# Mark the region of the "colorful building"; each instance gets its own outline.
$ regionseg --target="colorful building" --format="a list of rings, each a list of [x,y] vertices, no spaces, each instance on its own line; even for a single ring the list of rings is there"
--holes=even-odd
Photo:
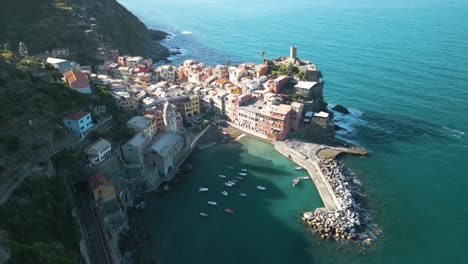
[[[94,125],[93,124],[91,116],[92,115],[88,112],[76,112],[68,115],[63,118],[63,122],[64,126],[68,128],[71,132],[75,134],[80,138],[82,138],[87,135],[88,131],[92,129]]]

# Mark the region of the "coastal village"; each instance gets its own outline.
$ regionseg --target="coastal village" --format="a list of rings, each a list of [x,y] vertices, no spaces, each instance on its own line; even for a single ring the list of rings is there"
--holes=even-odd
[[[327,109],[323,97],[324,79],[314,64],[297,56],[297,46],[290,47],[289,57],[281,56],[272,60],[266,60],[262,51],[262,63],[243,63],[238,65],[222,64],[210,66],[194,60],[186,60],[179,65],[154,64],[152,59],[137,56],[121,55],[118,50],[109,46],[99,46],[96,51],[98,65],[84,66],[73,60],[73,52],[66,48],[55,48],[49,53],[33,55],[38,59],[51,66],[56,74],[55,82],[63,82],[69,89],[90,97],[109,98],[104,102],[78,112],[68,113],[62,117],[59,126],[64,128],[78,143],[91,142],[81,148],[86,157],[83,163],[76,165],[84,169],[84,173],[68,179],[69,185],[86,193],[89,189],[96,210],[77,206],[82,230],[86,233],[86,228],[96,228],[101,231],[94,237],[85,234],[85,242],[79,246],[87,261],[91,259],[100,263],[130,263],[133,257],[129,251],[122,252],[122,236],[128,236],[131,226],[128,215],[137,210],[144,210],[146,205],[140,194],[152,192],[163,192],[171,188],[171,181],[186,168],[184,162],[197,145],[211,129],[224,134],[224,142],[229,136],[226,127],[274,144],[276,150],[301,166],[296,169],[306,169],[324,201],[325,207],[303,214],[304,222],[324,239],[372,241],[366,226],[370,224],[370,216],[354,199],[359,192],[359,182],[334,159],[335,155],[326,155],[320,158],[320,151],[339,153],[365,154],[365,150],[352,148],[336,148],[299,141],[295,137],[303,138],[315,134],[333,135],[334,127],[331,114]],[[130,138],[120,145],[108,138],[89,139],[103,130],[110,130],[117,120],[107,110],[111,107],[121,108],[131,117],[127,120],[122,120],[131,134]],[[21,57],[29,57],[27,46],[21,42],[18,49]],[[91,35],[96,34],[92,25],[86,34]],[[226,182],[227,187],[234,185],[238,180]],[[242,170],[239,176],[247,176],[247,170]],[[258,186],[257,190],[265,190],[264,186]],[[100,255],[99,251],[111,252]],[[202,188],[198,191],[208,191]]]

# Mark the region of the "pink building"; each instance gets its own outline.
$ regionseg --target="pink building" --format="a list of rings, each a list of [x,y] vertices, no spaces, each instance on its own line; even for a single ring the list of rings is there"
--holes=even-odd
[[[270,80],[265,83],[268,89],[275,93],[279,93],[283,88],[286,83],[290,81],[291,77],[287,76],[280,76],[272,80]]]
[[[241,127],[244,131],[254,134],[258,133],[272,140],[284,140],[289,132],[298,128],[299,124],[299,118],[298,113],[292,105],[281,104],[278,106],[268,106],[260,102],[239,106],[237,110],[237,117],[234,119],[234,123]],[[233,115],[236,113],[234,110]]]

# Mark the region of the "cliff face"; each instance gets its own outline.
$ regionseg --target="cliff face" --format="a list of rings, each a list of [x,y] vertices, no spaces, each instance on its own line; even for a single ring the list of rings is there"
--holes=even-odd
[[[166,36],[163,32],[150,30],[135,16],[115,0],[103,0],[99,1],[91,0],[82,0],[87,7],[88,17],[95,17],[97,20],[98,31],[103,37],[104,43],[111,43],[119,49],[121,54],[127,53],[133,55],[140,55],[148,57],[152,57],[158,60],[165,59],[169,54],[169,49],[154,41],[162,39]]]
[[[17,50],[19,41],[25,42],[31,55],[52,50],[50,49],[67,47],[78,54],[77,60],[82,64],[93,63],[98,40],[106,44],[119,49],[121,54],[141,55],[147,57],[152,57],[156,60],[165,59],[169,54],[169,49],[153,41],[164,37],[164,33],[156,33],[151,31],[137,18],[115,0],[2,0],[2,6],[0,10],[0,44],[8,42],[11,50]],[[98,39],[86,35],[85,30],[89,30],[91,24],[97,24]]]

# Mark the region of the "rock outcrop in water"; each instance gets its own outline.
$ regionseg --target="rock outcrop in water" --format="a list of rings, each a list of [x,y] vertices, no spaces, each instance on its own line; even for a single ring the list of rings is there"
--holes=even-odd
[[[330,211],[323,209],[318,209],[312,212],[305,212],[302,218],[309,227],[323,239],[346,240],[355,240],[369,245],[375,237],[380,232],[376,225],[371,223],[371,217],[369,213],[361,204],[363,200],[364,196],[361,191],[361,182],[354,177],[354,173],[334,159],[329,159],[319,161],[319,166],[336,195],[342,210],[334,211]]]
[[[343,114],[346,115],[350,114],[349,110],[345,107],[339,104],[335,105],[332,109],[331,107],[332,110]]]

